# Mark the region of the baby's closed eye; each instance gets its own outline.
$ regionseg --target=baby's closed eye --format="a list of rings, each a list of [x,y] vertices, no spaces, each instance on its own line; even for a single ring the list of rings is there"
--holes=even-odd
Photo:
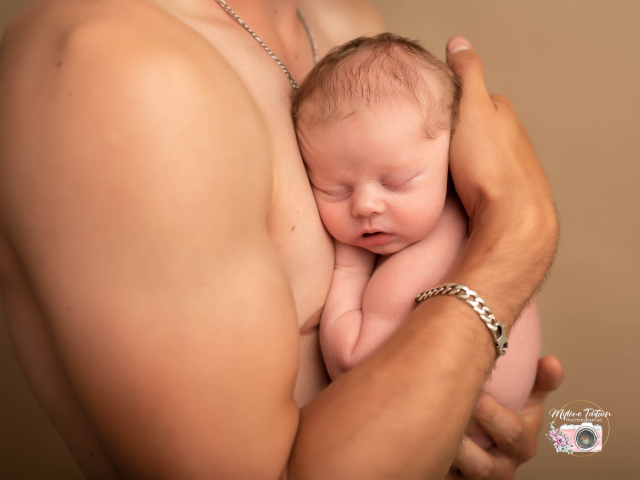
[[[401,188],[410,184],[420,175],[416,174],[408,177],[400,178],[394,178],[384,179],[381,183],[383,187],[387,188],[392,190]]]
[[[347,187],[326,187],[324,186],[321,188],[317,186],[312,183],[313,189],[327,196],[335,198],[342,198],[346,197],[351,193],[351,189]]]

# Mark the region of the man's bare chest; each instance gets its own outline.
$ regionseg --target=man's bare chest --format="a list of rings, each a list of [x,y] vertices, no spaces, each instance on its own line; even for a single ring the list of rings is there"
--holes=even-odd
[[[221,37],[219,32],[206,31],[202,33],[223,55],[244,81],[262,114],[268,130],[272,149],[273,189],[268,218],[268,231],[290,284],[295,303],[300,331],[300,350],[298,374],[293,394],[298,406],[304,405],[326,387],[330,380],[326,372],[319,344],[318,327],[321,312],[327,297],[334,266],[334,250],[333,241],[322,225],[299,150],[290,113],[292,91],[288,81],[272,59],[250,36],[237,38],[231,42]]]
[[[317,320],[315,315],[324,304],[331,279],[334,261],[333,242],[321,222],[299,150],[290,113],[293,92],[289,82],[275,62],[259,44],[239,25],[227,25],[198,23],[187,17],[180,19],[206,38],[223,56],[244,82],[262,115],[269,133],[272,152],[273,182],[273,192],[268,218],[268,231],[290,282],[296,305],[300,327],[308,327]]]

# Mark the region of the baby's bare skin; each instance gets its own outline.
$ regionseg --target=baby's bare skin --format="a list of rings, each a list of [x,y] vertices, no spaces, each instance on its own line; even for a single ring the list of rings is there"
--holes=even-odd
[[[321,342],[329,374],[334,378],[358,364],[395,330],[413,309],[408,299],[425,285],[438,280],[450,267],[460,252],[466,235],[466,218],[459,202],[449,201],[444,215],[448,168],[449,131],[441,131],[435,139],[425,137],[419,108],[411,103],[391,102],[374,108],[362,108],[352,115],[329,125],[309,125],[305,115],[298,124],[298,138],[318,207],[325,226],[337,241],[335,274],[320,325]],[[376,254],[389,256],[371,277]],[[358,281],[345,270],[348,265],[359,265]],[[303,107],[311,115],[316,104]],[[362,322],[363,311],[367,313],[367,322]],[[425,274],[425,266],[433,275]]]
[[[327,124],[316,124],[307,119],[318,117],[322,102],[317,99],[299,106],[304,113],[296,126],[301,149],[321,217],[325,226],[335,239],[336,253],[334,273],[320,324],[321,349],[329,375],[334,380],[361,363],[385,343],[415,308],[414,298],[421,291],[436,287],[458,258],[467,240],[467,216],[455,193],[447,196],[450,130],[444,129],[431,136],[425,135],[423,118],[430,116],[418,105],[392,98],[374,106],[358,105],[349,116]],[[517,413],[521,410],[533,386],[540,349],[539,321],[534,303],[524,311],[510,337],[510,355],[500,358],[485,391],[502,405]],[[485,449],[493,445],[489,437],[475,427],[468,434]],[[438,78],[429,71],[423,73],[426,82],[437,85]],[[446,107],[435,102],[434,111],[446,111]]]

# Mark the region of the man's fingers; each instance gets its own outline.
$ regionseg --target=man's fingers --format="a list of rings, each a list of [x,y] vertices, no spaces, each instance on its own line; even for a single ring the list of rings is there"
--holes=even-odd
[[[447,52],[446,56],[448,64],[455,73],[460,77],[462,84],[462,98],[477,101],[490,101],[486,88],[484,80],[484,69],[482,63],[469,42],[465,37],[459,36],[455,36],[450,39],[447,45]]]
[[[535,442],[531,443],[530,430],[538,431],[542,416],[542,404],[547,394],[559,387],[563,376],[562,367],[558,359],[552,356],[548,356],[539,360],[536,382],[527,403],[519,416],[497,403],[491,396],[483,396],[474,415],[474,419],[477,425],[488,434],[499,448],[509,455],[527,461],[535,452]]]
[[[520,417],[498,403],[491,396],[484,395],[481,399],[477,410],[474,415],[474,419],[477,425],[492,438],[495,444],[509,455],[514,456],[521,453],[523,436],[525,432],[525,428],[524,423]]]
[[[536,380],[528,403],[533,402],[541,403],[549,392],[556,390],[561,385],[564,376],[562,366],[559,360],[555,356],[548,355],[539,360]]]
[[[488,452],[479,446],[467,436],[465,436],[462,443],[462,447],[457,456],[454,463],[455,467],[463,474],[465,479],[473,480],[507,479],[512,477],[515,470],[515,465],[512,459],[505,455],[495,450]]]

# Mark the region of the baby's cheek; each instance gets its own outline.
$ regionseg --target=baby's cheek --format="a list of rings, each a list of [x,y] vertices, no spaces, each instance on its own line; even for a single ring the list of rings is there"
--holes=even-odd
[[[430,182],[424,183],[416,186],[411,195],[404,199],[407,204],[404,210],[406,213],[406,224],[411,226],[415,233],[419,238],[423,238],[431,232],[442,215],[446,199],[447,189],[447,180],[446,171],[441,175],[436,176],[437,180],[432,178]]]
[[[403,222],[413,238],[413,241],[417,241],[427,236],[434,228],[442,214],[444,203],[444,197],[441,201],[427,201],[420,199],[413,203],[411,208],[407,208],[403,209],[404,218]]]
[[[324,201],[316,196],[316,201],[322,222],[329,233],[335,238],[341,241],[345,242],[349,239],[348,230],[348,220],[345,216],[344,212],[345,208],[339,203],[329,202]]]

